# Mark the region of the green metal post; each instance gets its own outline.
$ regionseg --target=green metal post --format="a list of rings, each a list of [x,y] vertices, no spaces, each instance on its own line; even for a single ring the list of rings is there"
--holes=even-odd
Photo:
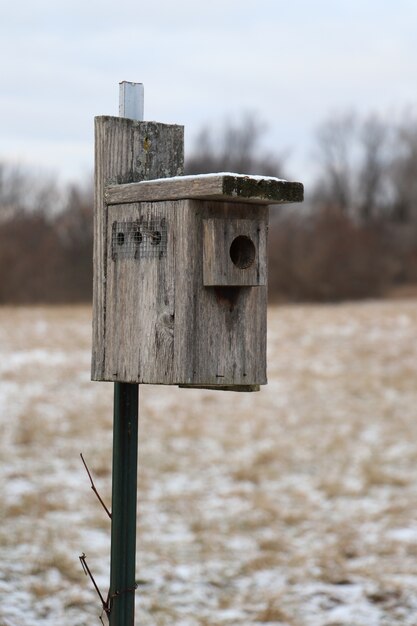
[[[115,383],[114,392],[113,460],[111,543],[110,586],[109,598],[110,602],[110,611],[109,618],[110,626],[134,626],[135,591],[136,519],[137,497],[138,420],[139,385],[135,384],[123,383]]]

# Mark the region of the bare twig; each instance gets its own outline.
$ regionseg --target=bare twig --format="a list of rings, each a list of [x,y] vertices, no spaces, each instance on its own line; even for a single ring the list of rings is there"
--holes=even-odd
[[[128,593],[135,593],[139,585],[139,581],[135,581],[135,584],[133,588],[130,588],[119,591],[118,590],[111,594],[109,589],[106,601],[101,593],[89,568],[86,561],[86,556],[84,552],[79,558],[85,575],[89,577],[100,599],[102,606],[103,611],[99,618],[103,625],[104,626],[104,623],[102,617],[104,612],[108,617],[111,613],[112,603],[113,599],[123,594]]]
[[[110,613],[109,603],[109,599],[105,600],[104,599],[86,562],[86,556],[84,552],[79,558],[84,571],[85,575],[88,575],[100,599],[103,609],[106,614]]]
[[[109,510],[106,506],[98,492],[93,481],[91,474],[85,461],[83,457],[82,453],[80,453],[80,456],[86,470],[91,483],[91,488],[97,497],[102,506],[111,520],[112,517],[111,513]]]

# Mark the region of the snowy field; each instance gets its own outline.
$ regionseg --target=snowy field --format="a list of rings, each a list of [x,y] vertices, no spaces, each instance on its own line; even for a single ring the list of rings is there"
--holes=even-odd
[[[243,394],[141,386],[139,505],[137,571],[138,582],[136,623],[145,626],[251,626],[269,624],[291,626],[417,626],[417,299],[333,306],[285,306],[269,310],[269,385],[259,393]],[[100,603],[77,559],[83,551],[104,595],[107,591],[110,523],[93,494],[79,455],[82,451],[103,498],[111,506],[112,384],[89,382],[91,312],[89,308],[0,308],[0,626],[99,626]]]

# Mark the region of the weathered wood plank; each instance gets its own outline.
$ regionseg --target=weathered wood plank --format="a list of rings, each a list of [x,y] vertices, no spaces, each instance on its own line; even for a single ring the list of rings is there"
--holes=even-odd
[[[212,385],[212,386],[206,385],[208,386],[201,385],[195,386],[197,385],[185,385],[179,384],[178,387],[188,389],[204,389],[212,391],[220,391],[247,392],[256,392],[260,391],[260,385],[233,385],[229,386],[225,385],[221,386]]]
[[[258,385],[266,383],[266,309],[267,299],[266,276],[266,240],[268,207],[252,205],[191,200],[178,200],[162,202],[122,204],[109,207],[107,231],[107,272],[105,354],[105,366],[102,373],[103,379],[124,382],[184,385],[228,389],[235,387],[253,391]],[[219,226],[215,233],[240,225],[253,221],[255,231],[263,232],[262,256],[259,260],[264,280],[256,286],[235,286],[233,276],[222,286],[204,286],[204,224],[214,220]]]
[[[144,240],[146,235],[141,234],[151,229],[161,233],[165,219],[165,211],[160,203],[141,203],[139,210],[136,204],[109,207],[107,266],[107,277],[108,287],[106,299],[106,354],[105,375],[107,379],[131,382],[161,383],[170,384],[174,383],[174,325],[175,303],[175,238],[171,236],[164,238],[158,243]],[[140,246],[131,246],[129,251],[115,260],[112,251],[112,237],[117,242],[117,232],[113,232],[112,224],[138,224],[138,232],[142,240]],[[121,250],[131,244],[127,241],[122,241]],[[141,258],[137,258],[141,246]],[[130,238],[134,237],[135,233],[131,231]],[[139,224],[143,228],[139,232]]]
[[[176,292],[175,313],[174,336],[176,380],[181,384],[222,387],[266,384],[266,329],[267,285],[252,287],[204,287],[203,282],[203,224],[205,219],[233,220],[250,219],[267,221],[269,208],[243,204],[188,200],[178,202],[174,212],[176,219]]]
[[[267,223],[265,219],[219,219],[203,220],[203,282],[205,286],[251,286],[266,285],[266,255]]]
[[[120,185],[109,185],[105,192],[105,196],[107,204],[116,204],[149,201],[167,200],[191,198],[200,199],[216,199],[226,201],[255,203],[259,205],[298,202],[303,202],[303,185],[298,182],[293,182],[265,177],[265,178],[225,173],[223,174],[212,174],[197,176],[187,176]]]
[[[104,195],[105,187],[111,184],[129,183],[150,179],[177,176],[183,173],[184,152],[183,135],[183,126],[167,125],[154,122],[138,122],[130,119],[107,116],[103,116],[95,118],[95,201],[94,224],[94,270],[93,293],[93,329],[92,380],[105,380],[104,376],[106,356],[106,311],[107,261],[106,236],[108,225],[108,208]]]

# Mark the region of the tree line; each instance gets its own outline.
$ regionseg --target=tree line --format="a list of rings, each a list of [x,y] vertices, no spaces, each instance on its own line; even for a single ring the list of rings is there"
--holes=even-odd
[[[314,301],[332,301],[385,295],[396,287],[417,285],[417,120],[410,112],[399,122],[387,120],[374,115],[364,118],[351,114],[334,116],[323,122],[316,135],[314,161],[315,179],[306,189],[306,201],[301,205],[290,205],[272,209],[269,233],[269,287],[271,300]],[[21,167],[0,162],[0,304],[87,302],[91,300],[92,283],[93,193],[91,180],[62,187],[52,180]],[[217,129],[202,129],[186,162],[186,174],[226,171],[293,178],[287,170],[287,155],[268,152],[262,146],[262,136],[266,129],[251,115]],[[303,181],[303,172],[298,172],[297,178]]]
[[[90,301],[92,292],[93,200],[92,183],[74,184],[62,189],[52,181],[21,168],[0,163],[0,303],[22,304],[37,303],[70,303]]]
[[[417,119],[411,114],[406,115],[399,123],[385,120],[375,115],[361,118],[353,114],[345,114],[325,121],[318,130],[315,147],[316,178],[307,195],[306,213],[287,211],[282,212],[271,233],[271,265],[274,269],[271,274],[271,295],[278,298],[281,293],[294,300],[336,301],[346,299],[383,296],[397,288],[415,286],[417,281]]]

